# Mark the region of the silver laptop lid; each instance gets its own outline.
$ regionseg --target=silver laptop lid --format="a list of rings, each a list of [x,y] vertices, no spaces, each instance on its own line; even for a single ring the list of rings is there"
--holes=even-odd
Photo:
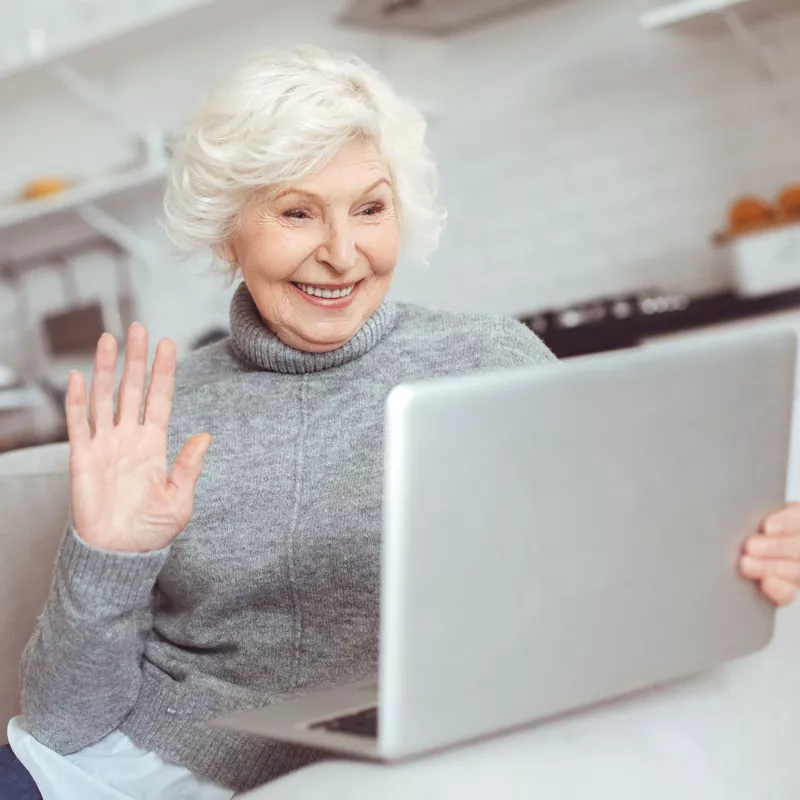
[[[771,635],[775,611],[736,571],[740,543],[784,497],[793,389],[795,338],[792,332],[774,331],[709,337],[545,367],[399,386],[387,402],[380,683],[380,750],[388,757],[400,757],[531,721],[683,675],[763,646]]]

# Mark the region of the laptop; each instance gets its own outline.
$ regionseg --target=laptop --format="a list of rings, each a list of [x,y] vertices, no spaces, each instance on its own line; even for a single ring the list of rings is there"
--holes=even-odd
[[[794,383],[796,335],[788,330],[706,336],[546,366],[433,380],[396,387],[388,397],[385,422],[384,520],[378,677],[374,681],[315,693],[259,709],[230,713],[212,725],[374,760],[397,760],[508,730],[700,671],[767,645],[773,632],[774,608],[735,569],[743,539],[755,532],[764,515],[784,503]]]

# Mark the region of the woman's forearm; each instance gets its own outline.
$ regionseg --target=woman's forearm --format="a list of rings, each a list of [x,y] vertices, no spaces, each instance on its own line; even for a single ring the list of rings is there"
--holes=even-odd
[[[167,557],[168,549],[140,554],[112,552],[96,549],[83,542],[73,529],[68,528],[57,557],[50,596],[21,660],[22,705],[27,724],[34,737],[52,749],[63,754],[76,751],[98,740],[116,728],[135,703],[141,682],[141,661],[145,638],[152,625],[152,597],[156,579]]]

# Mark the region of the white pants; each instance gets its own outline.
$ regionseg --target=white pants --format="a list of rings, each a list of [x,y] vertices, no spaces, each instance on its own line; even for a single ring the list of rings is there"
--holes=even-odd
[[[96,743],[68,756],[61,756],[40,743],[24,727],[24,717],[18,716],[11,720],[8,726],[8,740],[15,755],[33,777],[44,800],[230,800],[235,796],[233,791],[201,779],[185,768],[164,760],[156,754],[141,749],[122,733],[115,731]]]

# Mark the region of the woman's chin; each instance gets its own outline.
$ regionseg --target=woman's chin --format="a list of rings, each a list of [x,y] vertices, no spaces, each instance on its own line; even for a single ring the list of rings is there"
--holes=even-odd
[[[357,332],[360,326],[360,319],[345,323],[313,326],[295,331],[292,338],[296,341],[286,342],[297,349],[312,352],[324,353],[340,348],[348,342]]]

